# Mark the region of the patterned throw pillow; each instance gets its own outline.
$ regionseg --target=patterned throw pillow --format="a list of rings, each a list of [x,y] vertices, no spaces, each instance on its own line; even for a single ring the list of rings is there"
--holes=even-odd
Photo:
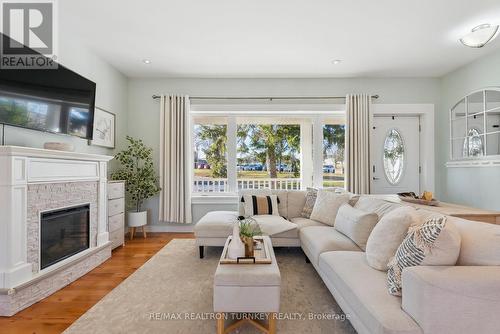
[[[245,216],[250,217],[256,215],[275,215],[279,216],[278,205],[278,200],[277,195],[258,196],[256,195],[244,195],[242,201],[244,202]]]
[[[403,269],[407,267],[418,266],[424,262],[426,256],[430,254],[438,237],[445,227],[446,223],[446,216],[435,218],[430,219],[421,225],[413,226],[409,228],[407,235],[397,250],[395,255],[388,265],[388,290],[391,295],[401,296],[402,286],[402,282],[401,277]]]
[[[306,201],[304,207],[301,213],[301,216],[305,218],[310,218],[310,216],[313,210],[315,202],[316,202],[317,194],[318,190],[314,188],[308,188],[310,187],[307,188]]]

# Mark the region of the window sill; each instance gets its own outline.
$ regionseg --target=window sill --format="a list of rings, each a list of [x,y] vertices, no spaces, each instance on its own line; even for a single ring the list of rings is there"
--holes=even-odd
[[[238,197],[236,193],[220,193],[212,194],[214,193],[206,194],[197,194],[193,193],[191,196],[191,203],[194,204],[238,204]]]

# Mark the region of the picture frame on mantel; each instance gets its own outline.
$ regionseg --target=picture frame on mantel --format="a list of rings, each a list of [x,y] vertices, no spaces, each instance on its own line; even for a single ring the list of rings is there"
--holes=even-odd
[[[92,140],[89,140],[89,145],[99,146],[109,148],[115,148],[115,120],[116,116],[115,114],[104,109],[99,107],[95,107],[93,129],[93,136]]]

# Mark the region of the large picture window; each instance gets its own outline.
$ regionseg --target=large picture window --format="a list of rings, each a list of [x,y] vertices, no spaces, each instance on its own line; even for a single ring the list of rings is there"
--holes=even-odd
[[[345,124],[323,124],[323,187],[344,187],[345,183],[344,171],[345,135]]]
[[[290,189],[300,189],[300,124],[277,124],[251,123],[238,124],[237,133],[237,173],[238,189],[255,188]]]
[[[222,123],[209,123],[210,121],[215,122],[218,120],[214,120],[196,121],[193,127],[194,140],[193,155],[193,163],[194,179],[193,192],[227,192],[227,125]]]
[[[238,114],[233,116],[209,115],[196,115],[192,117],[193,163],[193,193],[234,193],[243,189],[259,189],[263,188],[297,190],[312,186],[327,187],[344,187],[344,155],[345,127],[342,116],[334,121],[316,115],[291,117],[275,116],[242,116]],[[317,129],[317,135],[313,135],[313,129]]]

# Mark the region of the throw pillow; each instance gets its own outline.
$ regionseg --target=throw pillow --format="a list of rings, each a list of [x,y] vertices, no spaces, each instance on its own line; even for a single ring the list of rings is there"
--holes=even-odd
[[[348,204],[343,204],[338,211],[334,225],[335,229],[348,237],[364,251],[366,250],[367,241],[373,229],[378,221],[378,215],[374,213],[367,213],[357,209]]]
[[[278,200],[277,195],[258,196],[256,195],[244,195],[243,197],[245,213],[245,217],[250,217],[256,215],[275,215],[279,216],[278,205]]]
[[[375,269],[383,271],[387,271],[387,265],[389,261],[394,255],[399,246],[405,237],[409,227],[419,222],[417,214],[414,208],[407,206],[403,206],[392,211],[383,216],[375,226],[368,239],[366,247],[366,258],[369,265]]]
[[[305,218],[310,218],[310,216],[313,210],[315,202],[316,202],[317,194],[318,190],[314,188],[307,188],[306,199],[306,201],[303,210],[302,208],[301,216]]]
[[[238,210],[239,212],[239,216],[248,217],[245,213],[245,205],[244,196],[247,195],[267,196],[273,194],[271,190],[267,188],[263,188],[261,189],[248,189],[240,190],[239,193],[239,206]]]
[[[410,227],[407,235],[397,250],[395,255],[389,264],[388,277],[388,285],[389,293],[397,296],[401,296],[402,286],[401,276],[404,268],[422,265],[455,265],[459,256],[460,248],[460,235],[456,228],[453,224],[447,222],[447,218],[443,216],[438,218],[432,218],[420,225]]]
[[[339,194],[323,189],[319,189],[317,195],[316,201],[311,214],[310,219],[332,226],[334,226],[336,216],[339,209],[342,205],[348,203],[351,196],[348,194]]]

